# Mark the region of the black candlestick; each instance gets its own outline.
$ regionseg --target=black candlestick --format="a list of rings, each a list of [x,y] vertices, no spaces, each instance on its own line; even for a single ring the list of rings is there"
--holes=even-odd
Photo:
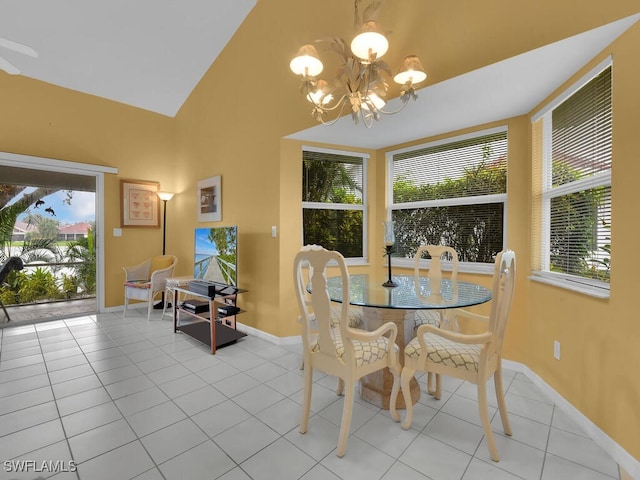
[[[386,245],[385,247],[386,251],[386,254],[388,258],[388,279],[384,284],[383,282],[382,286],[387,287],[394,287],[399,286],[394,282],[393,282],[391,274],[391,255],[393,247],[393,245]]]

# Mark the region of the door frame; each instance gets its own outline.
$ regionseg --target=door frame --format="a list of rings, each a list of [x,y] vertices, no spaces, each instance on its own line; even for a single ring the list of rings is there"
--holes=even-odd
[[[96,230],[95,235],[96,247],[96,303],[98,313],[105,313],[105,253],[103,248],[105,239],[104,222],[104,174],[118,174],[118,168],[74,162],[4,152],[0,152],[0,166],[8,166],[19,168],[61,172],[77,175],[91,176],[95,178],[95,212]]]

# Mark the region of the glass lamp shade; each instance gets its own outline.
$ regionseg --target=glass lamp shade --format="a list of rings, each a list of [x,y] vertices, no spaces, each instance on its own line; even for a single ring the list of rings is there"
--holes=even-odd
[[[370,90],[367,95],[366,100],[372,104],[375,109],[380,110],[387,104],[380,96]],[[362,102],[362,109],[369,110],[370,108],[367,102]]]
[[[316,87],[315,91],[310,91],[307,95],[307,100],[317,105],[326,105],[333,100],[333,95],[329,92],[328,85],[327,81],[323,79],[319,79],[316,83]]]
[[[173,193],[162,191],[157,192],[157,194],[160,199],[164,201],[168,201],[171,200],[174,195]]]
[[[427,76],[418,57],[414,55],[406,56],[398,72],[394,77],[394,81],[399,84],[403,85],[407,83],[417,84],[425,80]]]
[[[384,242],[385,246],[390,246],[394,245],[395,241],[394,228],[394,221],[384,221],[383,224],[385,229]]]
[[[352,41],[351,45],[351,49],[354,55],[365,62],[370,62],[381,57],[387,52],[389,45],[388,41],[385,36],[381,33],[375,21],[368,21],[362,26],[361,31]]]
[[[306,44],[300,48],[296,56],[290,61],[290,67],[293,72],[298,75],[302,75],[308,77],[318,76],[323,70],[323,65],[318,56],[317,51],[314,46],[310,44]]]

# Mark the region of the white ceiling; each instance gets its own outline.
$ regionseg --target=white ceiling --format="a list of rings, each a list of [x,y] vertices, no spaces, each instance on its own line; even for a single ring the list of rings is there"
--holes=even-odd
[[[0,47],[0,56],[18,68],[22,75],[56,85],[120,102],[173,117],[256,3],[256,0],[189,0],[169,1],[147,0],[116,0],[98,1],[76,0],[0,0],[0,37],[29,46],[39,54],[37,59]]]
[[[640,18],[640,13],[609,24],[430,86],[417,90],[418,99],[408,104],[403,111],[391,117],[383,117],[368,130],[361,124],[355,125],[350,115],[342,118],[332,126],[319,125],[290,135],[286,138],[357,147],[377,149],[486,123],[519,116],[529,112]],[[388,111],[397,110],[402,103],[396,99],[388,103]]]
[[[83,0],[0,0],[0,37],[28,45],[37,51],[40,57],[34,58],[0,47],[0,56],[16,66],[24,76],[141,108],[173,117],[231,37],[255,5],[257,0],[183,0],[177,1],[141,0],[112,0],[99,2]],[[370,129],[354,124],[349,115],[330,128],[322,125],[292,134],[289,138],[366,148],[380,148],[488,122],[525,114],[640,18],[638,14],[535,50],[418,90],[418,100],[391,118],[384,117]],[[297,92],[291,91],[293,101],[303,101]],[[390,109],[397,108],[399,101],[390,101]]]

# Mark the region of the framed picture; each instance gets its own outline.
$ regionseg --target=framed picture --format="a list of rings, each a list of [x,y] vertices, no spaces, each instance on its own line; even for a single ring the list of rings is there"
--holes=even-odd
[[[197,188],[198,222],[202,222],[221,221],[222,217],[221,212],[222,206],[221,201],[222,197],[221,192],[221,176],[214,176],[197,182]]]
[[[121,227],[141,227],[160,228],[160,210],[159,199],[157,195],[159,188],[159,183],[155,182],[128,180],[124,179],[120,181],[121,198]]]

